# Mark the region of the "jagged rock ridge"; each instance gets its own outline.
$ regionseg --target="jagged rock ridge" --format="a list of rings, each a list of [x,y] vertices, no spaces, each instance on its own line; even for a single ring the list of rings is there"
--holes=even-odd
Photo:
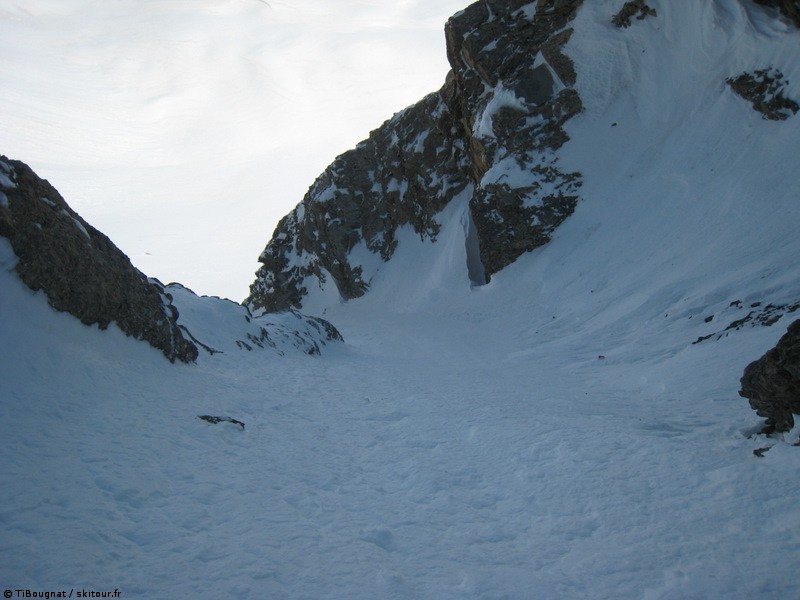
[[[18,259],[16,270],[23,282],[34,291],[43,290],[53,308],[70,313],[88,325],[96,324],[103,330],[113,321],[128,335],[145,341],[162,352],[171,361],[193,362],[199,354],[196,346],[185,338],[177,323],[178,314],[171,297],[157,280],[150,279],[133,267],[128,257],[105,236],[80,217],[49,182],[38,177],[26,164],[0,155],[0,236],[7,237]]]
[[[487,279],[526,252],[548,242],[554,229],[575,210],[580,173],[565,173],[558,168],[557,151],[568,139],[562,125],[582,109],[581,99],[573,88],[576,76],[571,60],[560,51],[573,32],[564,28],[581,2],[544,2],[530,3],[478,2],[449,20],[445,28],[449,61],[453,69],[443,90],[448,106],[459,119],[465,136],[475,188],[469,204],[470,214],[477,230],[481,260]]]
[[[574,211],[581,174],[559,169],[557,151],[568,139],[562,125],[583,108],[573,87],[576,76],[570,59],[560,50],[572,33],[567,27],[581,0],[540,1],[536,2],[480,0],[450,19],[445,28],[448,56],[452,69],[443,88],[393,117],[352,150],[338,157],[311,187],[302,202],[280,222],[260,258],[261,265],[246,302],[253,310],[270,312],[300,307],[311,285],[324,285],[330,276],[343,299],[363,296],[377,267],[364,264],[365,251],[388,261],[397,248],[397,229],[408,225],[423,239],[435,240],[441,226],[435,217],[454,200],[468,204],[469,226],[475,236],[475,257],[469,269],[474,283],[482,283],[526,252],[547,242],[555,228]]]

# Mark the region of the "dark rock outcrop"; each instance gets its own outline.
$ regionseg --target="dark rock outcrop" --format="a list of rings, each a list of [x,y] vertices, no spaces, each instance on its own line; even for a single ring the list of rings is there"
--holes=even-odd
[[[785,97],[783,92],[786,82],[783,75],[779,70],[772,68],[757,70],[753,73],[743,73],[736,77],[727,79],[727,82],[735,93],[751,103],[754,109],[762,114],[764,119],[775,120],[785,120],[800,110],[800,105],[795,101]]]
[[[185,338],[177,323],[177,310],[171,303],[171,297],[157,280],[150,280],[133,266],[127,256],[104,235],[91,226],[69,207],[57,190],[48,182],[40,178],[24,163],[0,155],[0,236],[7,237],[18,259],[16,270],[22,281],[34,291],[43,290],[53,308],[70,313],[88,325],[96,324],[103,330],[113,321],[128,335],[145,341],[162,352],[171,361],[193,362],[199,355],[196,346]]]
[[[800,27],[800,0],[755,0],[756,3],[762,5],[775,8],[781,12],[784,16],[788,18],[798,27]]]
[[[635,17],[638,20],[642,20],[649,16],[657,16],[656,10],[645,3],[644,0],[628,0],[616,15],[612,18],[612,22],[616,27],[625,28],[630,27],[631,23],[631,19]]]
[[[761,416],[767,419],[765,433],[789,431],[794,425],[793,414],[800,414],[800,320],[796,320],[789,326],[786,334],[781,338],[776,346],[759,359],[747,366],[741,379],[740,395],[748,399],[751,407]]]
[[[222,422],[227,422],[240,427],[242,431],[245,429],[245,424],[241,421],[230,417],[224,416],[198,415],[197,419],[198,418],[211,424],[218,424]]]
[[[452,201],[464,202],[478,246],[468,268],[476,283],[482,283],[522,254],[549,241],[552,231],[575,209],[581,174],[561,171],[556,152],[568,139],[562,125],[583,108],[573,87],[576,77],[571,61],[561,50],[572,33],[566,27],[582,0],[480,0],[450,19],[445,28],[448,57],[452,68],[442,89],[394,116],[352,150],[338,157],[311,187],[302,202],[281,221],[259,259],[261,263],[246,304],[255,311],[271,312],[300,307],[311,285],[322,285],[331,277],[343,299],[352,299],[364,294],[381,261],[389,260],[398,246],[397,229],[408,225],[420,238],[435,240],[440,228],[435,216]],[[380,259],[364,261],[369,254]]]

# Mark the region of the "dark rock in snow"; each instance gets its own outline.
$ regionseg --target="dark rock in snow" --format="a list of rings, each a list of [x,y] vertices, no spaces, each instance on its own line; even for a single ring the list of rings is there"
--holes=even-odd
[[[783,92],[786,82],[781,71],[773,68],[768,68],[749,73],[744,73],[734,78],[728,78],[727,82],[736,94],[749,101],[755,110],[761,113],[764,119],[775,120],[785,120],[800,110],[798,103],[784,96]]]
[[[800,0],[755,0],[756,3],[762,5],[778,9],[784,16],[792,20],[796,27],[800,27]]]
[[[761,447],[753,450],[753,454],[757,457],[761,458],[764,457],[765,453],[770,450],[771,446],[766,446],[768,447]]]
[[[241,431],[245,429],[245,424],[241,421],[225,416],[198,415],[198,418],[212,424],[217,424],[221,422],[229,422],[233,424],[241,427]]]
[[[789,326],[786,334],[781,338],[776,346],[759,359],[747,366],[741,379],[740,395],[748,399],[751,406],[759,415],[767,419],[765,433],[774,431],[781,432],[787,431],[794,426],[793,414],[800,414],[800,320],[796,320]]]
[[[145,341],[162,352],[171,361],[192,362],[198,357],[197,347],[185,338],[177,324],[177,310],[171,303],[172,298],[158,281],[150,280],[133,266],[127,256],[104,235],[90,225],[71,209],[55,188],[48,182],[40,178],[24,163],[0,155],[0,235],[8,238],[18,259],[16,270],[23,282],[34,291],[43,290],[53,308],[70,313],[88,325],[97,324],[103,330],[113,321],[128,335]]]
[[[422,239],[435,240],[441,226],[435,217],[452,201],[463,202],[469,213],[465,259],[473,283],[483,283],[522,254],[549,241],[552,231],[575,209],[581,174],[560,171],[556,152],[568,139],[562,125],[583,108],[574,86],[576,76],[571,60],[560,50],[572,33],[566,27],[582,0],[540,0],[534,3],[522,0],[480,0],[450,19],[445,28],[448,58],[452,68],[443,87],[390,119],[352,150],[338,157],[312,185],[302,202],[280,222],[259,260],[262,264],[245,302],[251,309],[272,312],[300,307],[311,286],[323,285],[330,277],[344,300],[363,296],[382,261],[388,261],[398,248],[397,229],[407,225]],[[376,261],[363,260],[369,253],[380,258]]]
[[[643,20],[648,16],[657,16],[656,10],[645,3],[644,0],[631,0],[626,2],[620,10],[612,19],[612,23],[617,27],[626,28],[631,25],[631,18],[635,17],[639,20]]]

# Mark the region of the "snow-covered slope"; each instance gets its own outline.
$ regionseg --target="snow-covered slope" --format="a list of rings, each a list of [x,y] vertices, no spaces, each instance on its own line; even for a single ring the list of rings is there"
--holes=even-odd
[[[787,311],[800,300],[798,169],[800,116],[777,122],[765,120],[725,85],[725,78],[771,65],[786,73],[788,97],[800,98],[799,34],[748,2],[650,2],[658,13],[620,31],[609,24],[620,2],[584,2],[568,45],[585,111],[570,122],[562,166],[583,172],[583,200],[548,245],[522,256],[481,287],[470,285],[463,203],[451,202],[438,217],[442,228],[435,243],[400,228],[396,253],[372,280],[370,293],[345,303],[329,292],[310,296],[303,309],[330,320],[346,339],[318,356],[243,351],[201,355],[196,365],[169,365],[158,352],[113,330],[99,332],[53,310],[8,273],[8,259],[0,273],[0,483],[0,583],[7,588],[122,590],[124,597],[355,598],[575,598],[621,599],[793,598],[800,532],[796,484],[800,471],[797,429],[779,438],[750,437],[762,423],[737,394],[743,367],[774,344],[795,316]],[[199,421],[200,414],[225,415],[246,422],[246,429]],[[187,295],[185,318],[203,306]],[[752,450],[773,446],[761,459]]]

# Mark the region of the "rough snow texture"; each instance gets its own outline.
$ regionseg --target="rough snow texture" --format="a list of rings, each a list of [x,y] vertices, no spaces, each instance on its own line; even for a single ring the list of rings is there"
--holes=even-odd
[[[104,330],[113,321],[128,335],[144,340],[162,351],[167,358],[187,362],[196,360],[198,348],[184,337],[176,322],[178,315],[170,296],[156,280],[148,280],[109,239],[86,222],[70,208],[53,186],[40,178],[24,163],[0,155],[0,185],[5,201],[0,204],[0,236],[8,238],[18,259],[15,270],[24,283],[33,290],[43,290],[53,308],[71,313],[86,325],[97,324]]]
[[[436,215],[457,198],[468,202],[481,265],[473,264],[474,283],[483,283],[522,254],[549,241],[552,231],[574,210],[580,174],[559,169],[556,152],[568,139],[562,125],[581,110],[581,100],[572,88],[576,77],[570,61],[560,50],[572,33],[565,27],[580,2],[479,1],[449,20],[445,29],[451,71],[443,88],[391,118],[353,150],[342,155],[317,179],[300,205],[282,220],[259,259],[262,264],[246,303],[256,310],[275,311],[301,306],[310,290],[327,287],[346,300],[364,295],[373,277],[397,249],[398,229],[407,225],[422,239],[435,240],[441,226]]]
[[[747,366],[741,379],[740,395],[749,399],[751,407],[761,416],[767,419],[765,431],[770,432],[788,432],[794,425],[793,413],[800,415],[800,320],[796,320],[789,326],[786,334],[781,338],[776,346],[759,359]]]

